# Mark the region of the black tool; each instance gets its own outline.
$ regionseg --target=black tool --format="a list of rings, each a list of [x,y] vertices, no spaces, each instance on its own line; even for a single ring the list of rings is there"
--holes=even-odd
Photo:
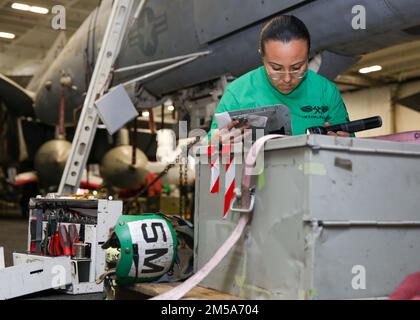
[[[307,133],[314,134],[321,134],[326,135],[329,131],[333,132],[342,131],[346,132],[351,133],[377,128],[382,126],[382,120],[380,116],[372,117],[353,121],[341,124],[328,126],[326,127],[322,126],[318,126],[312,127],[307,129]]]
[[[135,267],[135,279],[139,278],[138,277],[139,265],[139,255],[138,244],[133,244],[133,260]]]
[[[92,245],[91,243],[84,243],[86,244],[85,251],[85,256],[86,258],[90,258],[91,257]]]
[[[78,237],[79,242],[84,242],[85,240],[85,225],[83,224],[80,225],[79,234],[79,239]]]
[[[48,252],[50,256],[55,256],[59,255],[56,249],[55,240],[55,235],[57,231],[57,218],[54,214],[50,214],[48,218],[47,232],[48,240]]]
[[[50,215],[48,223],[48,232],[47,230],[48,237],[50,237],[51,238],[57,230],[57,220],[55,216]]]
[[[39,209],[34,209],[31,216],[30,223],[30,234],[31,238],[30,249],[30,253],[37,254],[41,254],[42,250],[42,245],[41,247],[42,239],[42,232],[43,234],[42,225],[43,211]]]

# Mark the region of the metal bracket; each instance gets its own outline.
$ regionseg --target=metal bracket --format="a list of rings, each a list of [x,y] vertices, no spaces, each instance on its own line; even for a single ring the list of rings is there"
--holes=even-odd
[[[254,210],[255,202],[255,194],[251,193],[250,194],[250,203],[248,208],[236,208],[235,205],[236,201],[242,198],[242,194],[239,188],[234,189],[235,197],[232,202],[230,207],[230,211],[234,212],[243,213],[248,213],[253,211]]]

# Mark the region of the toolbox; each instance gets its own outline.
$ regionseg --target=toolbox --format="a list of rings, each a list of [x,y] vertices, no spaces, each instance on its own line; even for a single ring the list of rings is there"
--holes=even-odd
[[[69,197],[51,197],[44,197],[31,198],[29,205],[30,213],[29,218],[27,252],[23,253],[13,253],[13,266],[8,268],[0,269],[0,299],[8,299],[49,289],[58,289],[70,294],[82,294],[100,292],[104,290],[103,283],[97,284],[95,279],[105,271],[105,250],[101,248],[109,236],[111,230],[115,225],[122,212],[122,202],[93,199],[81,199]]]
[[[244,234],[228,255],[200,285],[248,299],[366,299],[387,297],[407,275],[420,270],[420,145],[376,140],[312,135],[301,135],[272,140],[266,144],[264,154],[264,171],[258,178],[255,207],[252,218]],[[202,267],[229,236],[239,219],[239,213],[229,212],[226,219],[222,219],[224,193],[225,167],[221,166],[219,193],[210,193],[210,165],[203,163],[197,165],[195,216],[195,272]],[[236,186],[240,186],[241,176],[241,165],[236,166]],[[206,155],[207,147],[199,151]]]

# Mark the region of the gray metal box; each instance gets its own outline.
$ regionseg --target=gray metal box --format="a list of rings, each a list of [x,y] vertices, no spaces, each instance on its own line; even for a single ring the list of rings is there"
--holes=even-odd
[[[263,179],[259,177],[259,185],[256,195],[256,204],[252,220],[238,243],[221,263],[200,285],[250,299],[356,299],[387,297],[407,275],[420,269],[420,145],[383,141],[313,135],[302,135],[274,140],[266,143]],[[221,168],[220,193],[209,194],[210,167],[201,163],[197,167],[195,215],[195,271],[203,266],[227,238],[237,223],[240,215],[229,213],[228,219],[222,219],[225,169]],[[236,171],[237,185],[241,182],[239,167]]]
[[[98,114],[102,121],[105,125],[109,134],[112,135],[120,129],[126,124],[133,119],[139,115],[137,111],[125,89],[123,85],[118,85],[112,90],[100,98],[95,102],[98,112]]]

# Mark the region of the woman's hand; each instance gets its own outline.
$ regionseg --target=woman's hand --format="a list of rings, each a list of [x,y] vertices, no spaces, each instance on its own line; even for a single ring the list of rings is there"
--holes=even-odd
[[[214,129],[212,135],[210,139],[211,145],[228,144],[233,144],[237,143],[242,142],[244,135],[244,130],[251,127],[247,124],[237,127],[241,123],[237,120],[233,120],[221,129]]]
[[[334,131],[328,131],[327,134],[331,136],[349,137],[350,137],[350,134],[348,132],[342,131],[332,132]],[[326,122],[324,126],[327,127],[331,125],[329,122]]]

